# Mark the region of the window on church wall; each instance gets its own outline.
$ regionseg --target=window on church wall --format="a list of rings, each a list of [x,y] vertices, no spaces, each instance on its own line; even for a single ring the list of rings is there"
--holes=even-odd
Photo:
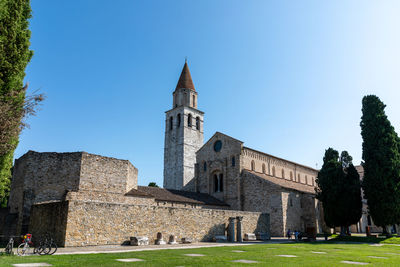
[[[181,114],[178,114],[177,117],[177,127],[180,127],[181,121]]]
[[[262,164],[262,173],[266,174],[265,173],[265,164]]]
[[[235,156],[232,156],[232,167],[235,167],[236,163],[236,161]]]
[[[293,205],[292,198],[289,198],[289,203],[292,208]]]
[[[272,170],[272,176],[275,176],[275,167],[273,165]]]
[[[290,179],[292,182],[293,178],[293,174],[291,170],[290,175]]]
[[[219,174],[214,174],[213,178],[214,180],[214,192],[223,192],[223,174],[221,173]]]
[[[169,122],[169,127],[171,131],[173,128],[173,117],[170,117]]]
[[[251,162],[251,170],[254,171],[255,171],[255,163],[253,159]]]
[[[305,184],[308,184],[308,178],[306,174],[305,179]]]
[[[203,164],[203,167],[204,173],[207,169],[207,164],[205,161]]]
[[[198,117],[196,117],[196,130],[200,130],[200,118]]]
[[[315,181],[314,183],[314,177],[311,177],[311,182],[313,187],[314,185]]]
[[[216,174],[214,174],[214,192],[218,192],[218,175]]]
[[[286,178],[285,177],[284,169],[282,169],[281,174],[282,174],[282,178]]]
[[[192,116],[190,113],[188,116],[188,124],[187,122],[188,126],[188,127],[192,127]]]
[[[301,177],[299,173],[298,176],[298,182],[301,182]]]

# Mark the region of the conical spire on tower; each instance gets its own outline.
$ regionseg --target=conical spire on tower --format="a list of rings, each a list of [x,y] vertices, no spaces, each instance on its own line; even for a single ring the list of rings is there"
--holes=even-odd
[[[191,89],[195,91],[195,88],[192,79],[187,62],[187,60],[185,60],[185,63],[183,68],[179,79],[175,90],[183,88]]]

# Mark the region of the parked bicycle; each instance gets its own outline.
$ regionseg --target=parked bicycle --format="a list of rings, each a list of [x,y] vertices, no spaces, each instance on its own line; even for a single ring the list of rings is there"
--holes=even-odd
[[[31,234],[27,234],[22,238],[24,238],[22,242],[18,247],[17,250],[17,254],[20,256],[32,255],[33,254],[36,252],[33,248],[33,242],[31,241],[32,237],[32,235]]]
[[[45,255],[50,255],[54,254],[57,250],[57,246],[53,238],[48,234],[42,239],[38,242],[36,242],[36,247],[32,241],[32,236],[31,234],[27,234],[22,238],[24,238],[22,243],[18,246],[17,250],[17,254],[20,256],[30,255],[34,254]]]
[[[13,237],[11,237],[8,243],[5,248],[4,253],[9,255],[13,255],[14,241]]]

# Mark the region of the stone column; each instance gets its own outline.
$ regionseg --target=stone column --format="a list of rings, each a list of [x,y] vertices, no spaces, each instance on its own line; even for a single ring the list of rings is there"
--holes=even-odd
[[[235,240],[235,217],[229,217],[228,232],[228,241],[230,242],[234,242]]]
[[[238,216],[237,218],[236,216],[237,222],[237,242],[243,242],[242,233],[242,229],[241,229],[242,227],[241,222],[243,218],[242,216]]]

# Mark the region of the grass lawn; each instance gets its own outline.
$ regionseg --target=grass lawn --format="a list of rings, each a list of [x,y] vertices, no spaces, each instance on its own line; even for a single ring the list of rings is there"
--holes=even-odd
[[[224,247],[166,250],[134,252],[107,254],[67,255],[16,257],[18,256],[0,256],[0,266],[10,266],[15,263],[26,263],[43,262],[51,264],[54,266],[238,266],[249,265],[272,266],[353,266],[355,265],[344,264],[340,261],[353,261],[369,263],[369,266],[400,266],[400,247],[394,245],[372,246],[369,244],[342,244],[327,242],[322,243],[306,243],[272,244],[231,247]],[[125,258],[137,258],[145,261],[140,262],[119,262],[115,260]],[[232,261],[242,259],[255,261],[259,262],[253,264],[233,263]],[[194,257],[186,256],[183,254],[202,254],[206,256]],[[293,255],[298,256],[289,258],[276,256],[279,255]],[[232,252],[235,250],[240,250],[245,252]]]

